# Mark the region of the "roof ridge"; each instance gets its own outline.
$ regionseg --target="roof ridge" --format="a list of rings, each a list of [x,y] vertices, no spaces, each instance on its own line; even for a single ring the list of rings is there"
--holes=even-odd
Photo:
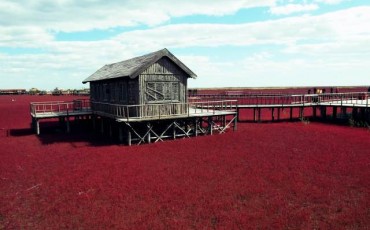
[[[166,56],[171,59],[174,63],[191,77],[195,78],[197,76],[178,59],[166,48],[136,57],[118,62],[109,64],[105,64],[104,66],[99,69],[93,74],[84,80],[83,83],[91,82],[92,81],[96,81],[121,77],[127,77],[134,78],[138,76],[141,72],[147,68],[152,64],[157,61],[161,58]]]

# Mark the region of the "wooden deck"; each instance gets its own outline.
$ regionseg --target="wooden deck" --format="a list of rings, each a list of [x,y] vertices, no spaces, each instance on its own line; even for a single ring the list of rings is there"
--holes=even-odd
[[[271,120],[274,121],[276,116],[278,121],[280,118],[280,110],[286,109],[286,108],[290,110],[290,120],[293,120],[293,109],[299,109],[299,117],[300,119],[304,118],[304,109],[310,106],[313,110],[313,116],[316,117],[316,108],[325,108],[321,109],[325,117],[327,112],[323,111],[328,107],[333,107],[333,115],[335,118],[337,109],[338,108],[366,109],[363,113],[367,112],[370,105],[370,92],[352,92],[350,93],[340,93],[318,94],[287,95],[279,94],[235,95],[198,95],[192,99],[195,101],[218,99],[216,100],[231,99],[238,100],[238,103],[235,107],[238,113],[242,110],[253,110],[253,121],[261,121],[261,116],[262,110],[271,110]]]
[[[125,105],[101,103],[91,102],[87,100],[76,100],[72,102],[64,102],[60,101],[31,103],[30,110],[33,127],[38,135],[40,132],[40,127],[39,120],[55,118],[62,119],[66,122],[69,132],[69,122],[71,117],[78,117],[89,116],[94,124],[97,117],[101,119],[109,119],[119,123],[125,123],[135,133],[141,137],[142,134],[138,134],[138,131],[134,129],[132,123],[136,123],[160,121],[170,121],[174,124],[182,120],[194,122],[190,125],[197,126],[194,124],[202,119],[207,121],[209,126],[215,127],[215,117],[223,117],[223,126],[217,125],[218,129],[223,132],[227,128],[233,123],[234,129],[236,129],[237,113],[236,104],[237,100],[230,100],[206,102],[182,103],[151,104],[145,105]],[[226,123],[226,116],[230,116],[231,122]],[[199,126],[197,131],[205,133]],[[133,140],[130,139],[129,144]]]
[[[84,99],[80,99],[69,102],[60,101],[42,102],[32,102],[30,105],[30,113],[33,118],[38,119],[55,118],[69,116],[76,116],[89,115],[92,113],[89,100]]]
[[[326,116],[326,107],[333,107],[333,117],[337,116],[337,108],[345,109],[349,107],[353,110],[358,108],[362,114],[369,112],[370,100],[370,93],[359,92],[357,93],[321,94],[287,95],[232,95],[233,100],[230,100],[230,95],[222,95],[223,100],[212,100],[211,96],[206,97],[208,101],[203,101],[199,98],[188,103],[174,103],[139,105],[126,105],[102,103],[91,102],[88,100],[75,100],[71,102],[62,102],[60,101],[31,103],[30,110],[33,126],[37,134],[40,134],[39,120],[44,119],[57,118],[65,120],[69,129],[69,119],[72,117],[77,118],[86,116],[94,122],[95,118],[112,120],[118,124],[122,123],[126,125],[124,129],[129,132],[135,133],[138,143],[151,142],[151,138],[158,138],[154,141],[162,140],[167,134],[160,135],[153,127],[155,122],[160,123],[169,127],[177,127],[181,132],[174,135],[182,135],[189,136],[190,132],[185,130],[185,126],[191,127],[193,136],[199,133],[211,133],[215,127],[222,133],[232,125],[236,129],[240,111],[244,109],[253,109],[253,121],[260,121],[262,110],[270,110],[272,120],[280,120],[280,111],[286,108],[290,109],[290,119],[292,119],[294,109],[299,109],[299,118],[304,118],[304,108],[311,107],[313,110],[313,116],[316,117],[316,108],[320,108],[320,116]],[[131,138],[131,134],[125,134],[129,137],[128,144],[136,138]],[[120,140],[124,136],[121,129],[120,134]],[[204,122],[208,128],[202,129]],[[137,130],[145,130],[144,135]],[[220,94],[214,98],[220,99]],[[215,120],[223,122],[216,124]],[[154,136],[148,138],[151,132]],[[110,126],[113,125],[109,122],[105,122]],[[146,124],[143,128],[139,124]],[[183,126],[178,125],[183,122]]]

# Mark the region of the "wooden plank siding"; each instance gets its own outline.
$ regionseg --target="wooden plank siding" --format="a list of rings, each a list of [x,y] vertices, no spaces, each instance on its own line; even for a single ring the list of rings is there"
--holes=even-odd
[[[148,106],[143,106],[140,112],[144,116],[156,116],[160,114],[166,115],[177,114],[185,114],[187,112],[182,103],[186,103],[187,76],[185,72],[183,71],[168,58],[167,57],[163,57],[149,67],[139,75],[139,104]],[[157,104],[159,103],[164,105],[158,106],[152,106],[152,104]],[[177,105],[173,103],[179,103]]]
[[[187,81],[188,75],[167,57],[163,57],[151,65],[136,78],[132,79],[125,77],[113,79],[109,79],[95,82],[90,82],[91,92],[91,101],[94,102],[118,105],[141,105],[135,109],[137,114],[131,114],[131,116],[143,117],[156,116],[160,114],[166,115],[177,114],[175,115],[188,113],[187,112],[183,104],[187,102],[186,94],[187,88]],[[98,110],[106,107],[95,107]],[[152,106],[155,104],[161,104],[161,106]],[[104,113],[109,111],[100,111]],[[134,111],[129,112],[134,113]]]
[[[163,57],[155,63],[148,67],[143,73],[139,75],[140,99],[140,104],[158,103],[162,103],[166,101],[174,102],[175,100],[166,99],[157,101],[153,100],[149,101],[147,93],[148,84],[153,83],[162,84],[164,89],[167,84],[174,83],[178,83],[178,91],[167,92],[171,94],[170,98],[176,98],[178,102],[182,103],[186,102],[187,77],[186,73],[183,71],[168,58],[167,57]],[[178,96],[173,95],[176,93]]]

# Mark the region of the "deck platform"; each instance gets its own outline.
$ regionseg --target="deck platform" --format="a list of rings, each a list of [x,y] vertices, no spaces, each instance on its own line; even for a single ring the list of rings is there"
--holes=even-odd
[[[101,132],[107,132],[111,136],[116,133],[121,143],[125,139],[130,146],[134,141],[138,144],[161,141],[165,138],[188,137],[204,134],[223,133],[231,127],[236,131],[240,111],[246,109],[253,109],[253,122],[261,121],[262,110],[270,110],[272,121],[280,119],[280,110],[290,109],[290,117],[292,121],[294,109],[299,109],[299,118],[305,118],[304,109],[308,107],[313,108],[313,116],[316,117],[316,111],[319,107],[320,116],[326,117],[327,108],[331,107],[334,118],[343,114],[337,114],[337,108],[341,109],[342,113],[348,108],[366,117],[370,112],[370,93],[359,92],[359,93],[324,94],[284,95],[254,95],[240,96],[235,100],[230,100],[226,95],[222,101],[219,94],[216,101],[200,101],[203,99],[187,103],[136,105],[121,105],[91,102],[87,100],[75,100],[71,102],[49,102],[31,103],[30,109],[33,127],[38,135],[40,132],[39,120],[57,118],[66,121],[68,132],[70,118],[86,117],[91,120],[95,129],[99,123]],[[212,99],[208,95],[207,100]]]
[[[237,111],[234,105],[235,101],[221,101],[205,102],[181,105],[182,110],[172,110],[156,114],[149,113],[145,113],[145,115],[137,116],[138,112],[147,109],[145,105],[116,105],[108,104],[103,106],[85,101],[76,101],[72,102],[55,102],[31,103],[30,110],[31,111],[32,125],[38,135],[40,134],[40,126],[39,121],[43,119],[50,119],[54,118],[63,119],[67,125],[67,131],[70,131],[70,118],[88,117],[92,122],[94,129],[97,130],[99,124],[101,133],[108,133],[109,136],[117,135],[120,142],[123,142],[126,138],[126,143],[130,145],[134,143],[140,144],[161,141],[166,138],[186,137],[217,133],[223,133],[230,128],[237,129]],[[155,105],[148,105],[149,108],[164,106],[164,104],[157,104]]]

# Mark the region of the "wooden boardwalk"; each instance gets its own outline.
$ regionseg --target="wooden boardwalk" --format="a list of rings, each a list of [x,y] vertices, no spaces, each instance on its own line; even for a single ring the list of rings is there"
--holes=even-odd
[[[98,118],[101,130],[105,130],[107,125],[110,135],[116,128],[121,141],[126,137],[128,145],[133,141],[140,143],[155,141],[160,141],[169,136],[167,130],[172,129],[177,129],[181,132],[174,132],[172,137],[205,134],[212,134],[215,129],[221,133],[231,127],[236,130],[240,112],[244,110],[253,110],[253,121],[260,122],[263,109],[271,112],[271,121],[280,120],[281,111],[289,109],[289,119],[293,120],[293,110],[299,109],[299,118],[305,118],[305,108],[312,108],[312,116],[316,117],[318,108],[322,117],[327,117],[327,108],[331,108],[333,118],[338,116],[338,108],[345,112],[347,108],[361,114],[369,114],[370,108],[370,93],[359,92],[357,93],[315,94],[291,95],[231,95],[215,95],[215,101],[210,94],[205,98],[199,97],[195,100],[191,99],[190,103],[164,104],[136,105],[120,105],[90,102],[89,100],[75,100],[71,102],[63,102],[59,101],[31,103],[30,110],[32,121],[32,126],[37,134],[41,134],[39,120],[57,118],[68,126],[66,131],[70,130],[70,120],[85,118],[91,120],[95,128]],[[149,111],[165,111],[154,115]],[[166,126],[164,133],[161,126]],[[167,106],[165,110],[160,106]]]
[[[89,100],[83,99],[78,99],[71,102],[58,101],[40,102],[32,102],[30,105],[30,112],[32,123],[32,127],[39,136],[40,132],[40,120],[57,118],[61,121],[65,122],[67,127],[67,132],[71,131],[70,130],[70,118],[77,118],[90,116],[92,113]]]
[[[261,121],[261,114],[263,110],[271,110],[271,120],[280,120],[280,111],[284,109],[289,109],[290,119],[291,121],[293,118],[293,109],[299,109],[299,119],[304,118],[304,108],[313,108],[313,116],[316,117],[318,107],[326,117],[326,109],[329,107],[333,108],[333,116],[337,115],[337,109],[339,108],[346,109],[344,108],[361,109],[367,111],[370,106],[370,92],[352,92],[350,93],[339,93],[317,94],[288,95],[280,94],[263,94],[231,95],[197,95],[193,100],[195,101],[208,99],[206,100],[216,99],[214,100],[233,99],[238,100],[236,107],[238,114],[243,110],[253,110],[253,121]]]
[[[125,137],[129,146],[133,141],[139,144],[161,141],[165,138],[171,137],[174,138],[182,136],[188,137],[203,134],[223,133],[229,128],[237,129],[237,113],[236,100],[229,100],[206,102],[183,103],[179,106],[178,102],[173,107],[169,104],[131,105],[119,105],[103,103],[96,103],[85,100],[76,100],[72,102],[63,102],[59,101],[51,102],[47,102],[31,103],[30,108],[32,121],[32,125],[36,133],[40,135],[40,126],[39,121],[43,119],[48,119],[57,118],[67,124],[67,133],[70,129],[70,118],[79,119],[85,117],[92,121],[92,125],[96,130],[99,122],[100,130],[102,133],[107,130],[109,136],[112,136],[115,129],[121,143]],[[161,111],[160,106],[166,106],[170,109],[161,114],[146,113],[142,112],[148,110]],[[179,108],[183,110],[171,109],[172,108]],[[171,136],[167,133],[171,131]]]

